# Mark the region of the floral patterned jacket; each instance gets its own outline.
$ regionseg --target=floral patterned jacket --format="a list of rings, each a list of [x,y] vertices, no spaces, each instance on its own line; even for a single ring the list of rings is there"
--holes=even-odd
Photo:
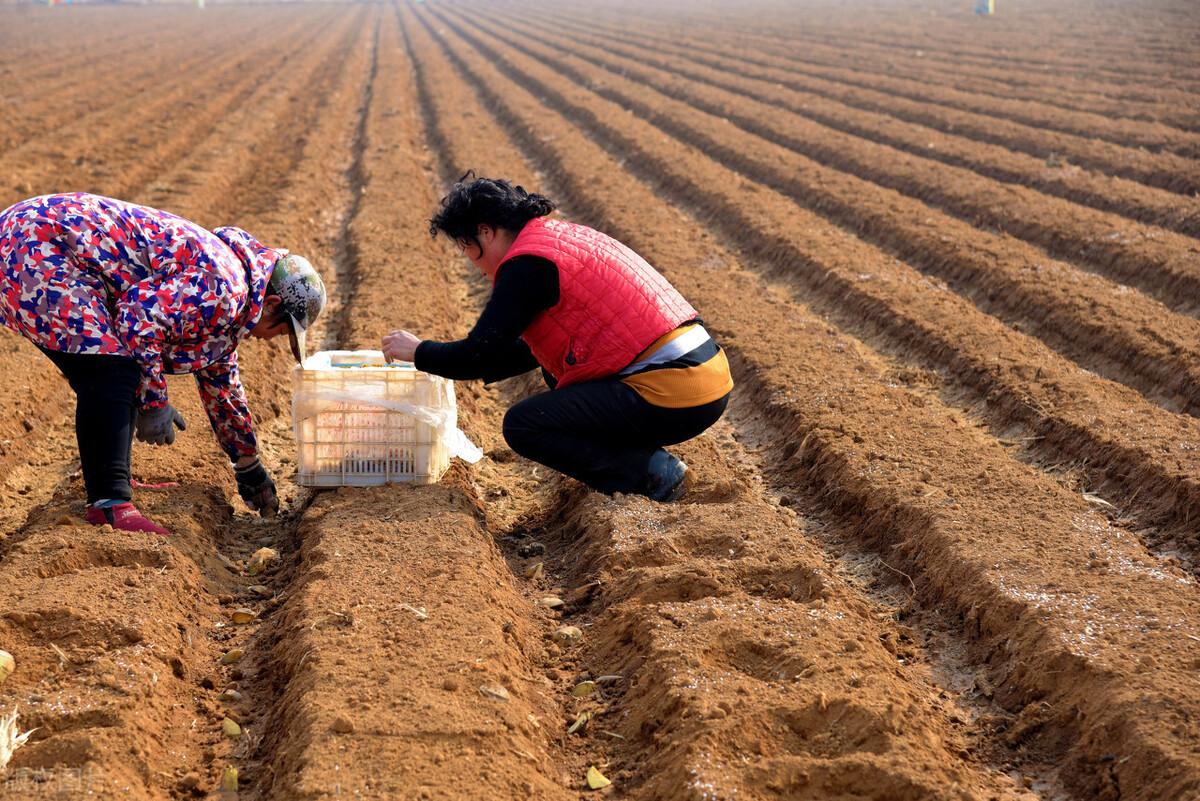
[[[142,408],[160,407],[168,402],[165,374],[194,373],[206,412],[222,447],[232,460],[258,452],[253,424],[238,372],[236,347],[260,318],[267,283],[276,260],[288,251],[267,248],[243,230],[228,226],[210,231],[171,213],[91,194],[73,193],[30,198],[0,212],[0,322],[46,349],[69,353],[131,356],[143,372],[137,401]]]

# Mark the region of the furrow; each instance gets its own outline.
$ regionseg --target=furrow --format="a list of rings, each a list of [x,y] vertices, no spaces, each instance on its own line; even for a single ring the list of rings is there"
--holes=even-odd
[[[63,63],[52,58],[45,75],[27,67],[12,70],[13,75],[0,98],[0,113],[5,117],[5,126],[0,131],[0,157],[27,139],[57,131],[67,126],[80,130],[108,125],[137,107],[129,103],[114,104],[112,94],[95,91],[95,86],[120,82],[123,97],[145,99],[141,93],[159,94],[187,81],[195,69],[220,57],[229,45],[224,30],[213,27],[198,30],[186,23],[168,32],[166,39],[135,33],[126,47],[116,48],[86,40],[77,44],[79,61]],[[247,26],[247,34],[253,37],[264,34],[267,20],[259,20],[256,28]],[[90,82],[80,87],[81,73],[87,73]],[[90,124],[86,127],[78,123],[85,120]],[[146,38],[154,42],[147,47]]]
[[[532,606],[517,593],[503,559],[482,523],[473,483],[466,470],[457,467],[440,485],[337,490],[323,495],[306,509],[294,540],[295,558],[286,582],[286,599],[254,647],[263,686],[272,691],[267,737],[255,757],[247,798],[298,799],[320,794],[367,798],[434,797],[488,773],[488,790],[505,797],[563,798],[538,718],[550,718],[543,684],[529,676],[542,631]],[[371,346],[385,320],[405,309],[411,324],[444,327],[458,317],[443,269],[448,256],[427,239],[421,220],[435,200],[422,154],[423,145],[409,67],[396,21],[387,6],[377,6],[378,39],[365,87],[361,92],[351,141],[354,154],[340,197],[344,234],[342,345]],[[479,686],[506,688],[507,701],[481,694]],[[416,257],[410,262],[396,259],[397,252]]]
[[[751,479],[717,453],[708,435],[685,449],[688,460],[703,477],[692,493],[697,502],[664,507],[635,499],[607,499],[566,488],[545,508],[544,517],[524,527],[548,549],[544,561],[551,581],[579,586],[570,609],[571,620],[584,628],[584,650],[564,653],[568,670],[580,677],[621,674],[620,682],[602,688],[603,705],[576,746],[595,757],[606,731],[616,737],[609,759],[618,788],[636,798],[776,797],[810,784],[809,793],[841,786],[867,798],[947,797],[956,784],[996,797],[1018,797],[1009,778],[989,769],[984,760],[954,754],[963,739],[949,721],[957,702],[940,699],[923,666],[897,668],[896,643],[907,640],[885,610],[846,586],[809,542],[797,517],[750,489]],[[442,90],[431,96],[447,126],[446,141],[451,163],[487,162],[502,175],[530,172],[517,150],[483,116],[483,107],[497,110],[486,91],[477,100],[421,26],[411,24],[410,37],[427,80]],[[910,730],[929,734],[898,738],[894,717],[902,707]],[[597,707],[593,698],[576,700],[568,718]],[[860,746],[865,741],[888,744],[873,755]],[[470,124],[451,122],[468,109]],[[747,720],[760,736],[747,738]],[[806,741],[829,744],[821,749],[806,747]],[[569,191],[570,200],[594,201]],[[819,662],[801,656],[820,652]]]
[[[1116,793],[1141,798],[1184,795],[1200,787],[1200,776],[1188,744],[1197,695],[1179,682],[1199,650],[1185,636],[1194,627],[1196,599],[1187,579],[1159,571],[1140,549],[1077,497],[1037,472],[1014,463],[1000,445],[963,425],[955,413],[936,404],[914,402],[913,393],[891,388],[874,359],[794,305],[761,301],[750,277],[736,287],[745,303],[722,306],[733,281],[683,264],[672,276],[703,308],[722,309],[713,325],[727,333],[743,381],[782,435],[798,477],[818,490],[826,508],[857,531],[860,543],[886,553],[889,564],[911,575],[923,603],[945,603],[962,620],[1006,707],[1021,711],[1013,742],[1034,741],[1061,754],[1065,773],[1083,797]],[[571,186],[597,199],[618,197],[644,232],[652,194],[633,204],[630,193],[610,194],[620,169],[606,158],[584,170],[587,141],[551,125],[552,114],[492,66],[497,57],[476,38],[453,48],[476,74],[472,83],[499,112],[516,115],[508,130],[523,133],[522,144],[543,151],[570,152]],[[675,242],[661,224],[628,241],[656,261],[707,246],[712,240],[694,229]],[[1154,664],[1138,662],[1150,641]],[[1047,538],[1030,541],[1035,532],[1048,532]],[[1035,510],[1022,503],[1036,497]]]
[[[699,82],[726,89],[796,114],[819,125],[901,150],[925,159],[931,159],[999,181],[1018,184],[1100,210],[1194,237],[1200,234],[1200,201],[1124,179],[1084,170],[1057,158],[1040,158],[911,123],[879,113],[857,109],[796,88],[798,84],[773,71],[755,69],[743,61],[727,58],[698,58],[693,49],[655,38],[648,47],[652,52],[672,55],[675,64],[700,65],[697,71],[683,74]],[[561,32],[563,25],[549,29],[539,26],[538,32]],[[554,39],[543,34],[535,37],[549,45]],[[645,62],[666,68],[665,63],[656,59]],[[605,60],[603,67],[617,68],[614,62]]]
[[[580,86],[589,86],[599,95],[632,110],[665,132],[705,152],[739,173],[772,188],[946,281],[985,310],[1035,333],[1053,347],[1088,368],[1132,386],[1168,408],[1195,412],[1197,399],[1197,358],[1184,331],[1199,330],[1195,321],[1171,314],[1159,304],[1107,281],[1043,259],[1040,253],[1008,238],[990,234],[939,215],[923,206],[904,208],[911,202],[869,183],[822,168],[781,147],[732,131],[709,115],[618,76],[553,51],[536,50]],[[621,146],[644,151],[650,146],[643,142],[625,142]]]
[[[309,21],[310,29],[321,31],[319,40],[307,46],[307,62],[279,71],[281,81],[258,83],[253,94],[222,117],[204,140],[170,168],[157,173],[153,181],[133,192],[132,199],[153,207],[168,209],[212,227],[231,223],[225,216],[230,208],[261,217],[278,217],[287,212],[286,186],[293,181],[293,174],[304,159],[306,140],[324,125],[323,111],[345,84],[347,64],[344,55],[361,36],[366,11],[358,9],[327,25],[323,21]],[[296,117],[318,121],[302,136],[294,136]]]
[[[836,37],[822,39],[798,34],[793,41],[803,44],[806,56],[818,55],[821,66],[851,66],[855,60],[848,55],[851,51],[872,56],[870,64],[886,64],[889,73],[903,78],[943,85],[971,93],[1032,101],[1069,111],[1081,111],[1144,122],[1157,122],[1185,131],[1195,131],[1200,120],[1185,107],[1194,96],[1184,91],[1161,88],[1154,94],[1143,88],[1124,89],[1118,85],[1100,85],[1056,73],[1054,85],[1048,85],[1044,71],[1033,73],[1017,70],[1007,61],[993,61],[977,67],[930,53],[917,56],[911,52],[902,56],[863,42],[838,41]],[[769,54],[780,57],[776,63],[786,67],[788,54],[775,44]],[[870,72],[882,74],[882,67],[876,67]]]
[[[1024,153],[1038,159],[1068,163],[1114,176],[1118,176],[1187,196],[1194,195],[1200,188],[1200,175],[1194,159],[1168,153],[1153,153],[1085,136],[1052,131],[1002,119],[944,107],[884,92],[870,86],[849,86],[806,75],[799,78],[782,75],[774,80],[793,90],[813,94],[861,110],[880,113],[957,136],[964,136]],[[610,39],[604,43],[605,49],[620,50],[637,64],[654,58],[643,49],[633,53]],[[731,55],[754,63],[748,57],[725,51],[724,55]],[[771,64],[757,64],[769,69]]]
[[[142,184],[186,153],[212,131],[227,111],[241,107],[260,87],[260,75],[286,80],[286,71],[278,68],[288,60],[287,52],[268,50],[265,43],[277,41],[260,36],[251,49],[241,51],[235,59],[220,59],[191,75],[192,83],[182,83],[150,102],[139,96],[116,103],[118,111],[125,105],[130,112],[95,136],[87,135],[96,125],[86,120],[57,131],[53,136],[29,140],[6,155],[4,160],[12,165],[7,176],[9,187],[0,198],[5,206],[25,197],[60,190],[64,183],[80,190],[94,190],[119,196]],[[308,46],[315,38],[320,27],[305,25],[307,13],[274,34],[283,36],[296,35],[298,46]]]
[[[284,115],[296,111],[288,91],[302,85],[321,62],[313,61],[309,73],[302,67],[291,74],[279,73],[276,80],[256,81],[253,74],[246,77],[257,86],[249,101],[232,114],[224,115],[206,138],[212,146],[199,148],[167,173],[160,173],[152,186],[139,187],[131,183],[138,171],[132,170],[130,183],[105,190],[110,195],[163,206],[183,216],[216,225],[229,223],[228,215],[235,202],[252,192],[258,205],[286,175],[275,162],[269,166],[275,175],[247,171],[267,163],[269,154],[289,145],[285,140],[266,142],[270,135],[267,124],[282,124],[283,117],[276,117],[267,112]],[[51,487],[34,479],[19,467],[44,455],[46,437],[54,436],[66,423],[72,400],[64,380],[23,338],[4,329],[0,337],[6,348],[0,353],[0,369],[28,377],[24,381],[8,384],[0,394],[0,401],[15,413],[0,423],[0,466],[7,466],[4,498],[16,515],[48,501]],[[252,160],[245,159],[245,153],[264,144],[268,146]],[[316,57],[336,44],[333,40],[312,49]],[[72,457],[56,461],[55,474],[62,474]]]
[[[924,105],[933,105],[1018,123],[1042,130],[1051,130],[1080,137],[1095,138],[1128,148],[1145,148],[1155,152],[1163,151],[1187,158],[1194,157],[1200,149],[1200,134],[1154,122],[1140,121],[1087,112],[1073,112],[1007,96],[997,97],[958,90],[944,84],[900,78],[893,72],[882,74],[864,71],[857,65],[851,68],[824,65],[812,58],[808,49],[801,56],[793,55],[785,70],[795,81],[797,75],[807,82],[825,82],[861,88],[895,97],[906,98]],[[635,45],[644,51],[656,52],[658,43],[640,32],[627,32],[609,38]],[[571,26],[574,31],[589,32],[576,22]]]
[[[821,310],[849,327],[883,339],[882,346],[925,360],[934,369],[952,375],[999,436],[1014,425],[1027,428],[1034,462],[1080,464],[1094,487],[1120,488],[1119,496],[1135,499],[1126,509],[1144,527],[1163,527],[1146,535],[1150,546],[1165,553],[1180,548],[1193,558],[1200,550],[1189,521],[1197,494],[1194,444],[1197,440],[1197,421],[1155,409],[1119,387],[1096,380],[1025,337],[1016,334],[949,293],[940,292],[923,277],[763,189],[748,202],[744,179],[646,130],[639,134],[630,117],[616,113],[606,102],[579,91],[563,77],[533,78],[542,68],[521,64],[517,57],[494,51],[483,40],[467,35],[472,44],[507,66],[514,79],[586,128],[615,155],[641,165],[641,175],[671,191],[681,204],[695,209],[760,264],[771,265],[809,300],[819,301]],[[556,76],[566,74],[561,65],[555,65]],[[440,18],[461,34],[455,22]]]
[[[1200,312],[1195,299],[1200,288],[1200,244],[1197,240],[1085,208],[1021,186],[1001,184],[963,169],[908,155],[891,147],[837,132],[793,114],[779,111],[777,106],[750,99],[715,85],[698,85],[675,78],[672,72],[657,68],[635,67],[624,61],[614,63],[611,56],[585,52],[585,48],[556,45],[561,52],[576,53],[611,72],[621,72],[674,99],[731,122],[743,130],[827,166],[912,197],[972,225],[1008,232],[1074,265],[1141,288],[1176,309],[1196,314]]]
[[[897,53],[938,54],[967,63],[996,67],[1004,65],[1043,74],[1049,72],[1090,80],[1101,80],[1118,85],[1157,82],[1196,89],[1197,73],[1187,70],[1186,49],[1175,40],[1164,52],[1176,58],[1165,62],[1146,57],[1144,20],[1152,19],[1152,29],[1160,26],[1183,37],[1195,29],[1193,15],[1185,12],[1174,24],[1167,22],[1170,12],[1160,6],[1156,14],[1123,19],[1111,14],[1097,15],[1094,5],[1077,4],[1050,8],[1046,16],[1031,15],[1028,8],[1003,20],[977,20],[965,8],[953,19],[937,10],[947,24],[934,31],[910,13],[863,16],[861,9],[847,7],[848,14],[822,16],[823,33],[847,41],[876,44]],[[795,25],[771,28],[740,26],[743,33],[756,37],[770,36],[778,47],[792,32],[807,33]],[[1002,52],[1009,36],[1025,44],[1019,52]],[[1131,32],[1142,37],[1142,42],[1134,45],[1126,39]],[[1142,60],[1128,59],[1129,52],[1138,52]],[[727,18],[722,23],[738,25],[736,20]],[[1101,24],[1087,24],[1101,17]],[[1104,56],[1106,44],[1112,47]]]
[[[261,520],[231,506],[232,482],[227,461],[203,426],[204,415],[188,379],[171,378],[172,401],[195,426],[168,449],[135,448],[135,474],[153,481],[178,481],[180,485],[163,493],[138,490],[138,506],[175,532],[170,542],[84,525],[78,517],[78,476],[63,484],[52,503],[32,514],[0,563],[6,585],[19,588],[0,626],[0,638],[18,657],[19,671],[4,687],[4,707],[19,702],[24,721],[42,729],[17,755],[10,771],[50,765],[52,782],[78,775],[78,783],[95,796],[146,799],[179,798],[217,788],[226,759],[240,760],[256,742],[260,708],[251,703],[236,711],[215,698],[225,683],[249,681],[246,667],[219,668],[218,656],[244,639],[247,631],[226,624],[233,606],[255,605],[263,615],[279,604],[249,592],[238,568],[257,546],[273,544],[290,523]],[[276,470],[292,449],[290,426],[280,406],[286,400],[287,356],[263,343],[246,343],[239,351],[264,458]],[[286,81],[264,83],[261,107],[271,109],[275,94],[287,95],[288,81],[301,81],[307,69],[319,67],[328,42],[336,42],[345,58],[350,41],[309,16],[319,38]],[[212,195],[207,210],[226,219],[232,217],[266,241],[304,249],[305,243],[285,234],[290,226],[230,205],[218,212],[221,195]],[[291,138],[287,148],[261,148],[251,157],[285,164],[304,143]],[[310,82],[311,92],[294,113],[310,113],[322,104],[330,86]],[[221,716],[238,718],[247,732],[236,744],[221,734]],[[301,505],[295,489],[280,481],[285,504]],[[321,199],[302,194],[296,201],[301,210],[317,206]],[[82,609],[72,605],[71,598],[92,598],[100,602]],[[276,169],[271,181],[281,181],[287,173]],[[54,447],[74,448],[65,440]]]
[[[153,28],[156,23],[151,15],[139,14],[116,32],[99,29],[94,11],[63,16],[55,12],[27,9],[16,10],[10,5],[0,10],[6,24],[0,27],[0,75],[19,74],[16,68],[45,56],[45,42],[55,34],[65,35],[81,48],[112,49],[121,52],[114,44],[132,36],[137,37],[146,33],[138,25]],[[64,55],[50,64],[44,65],[49,74],[74,67],[86,59],[74,60],[77,52]]]
[[[788,31],[786,45],[777,37],[747,33],[740,36],[736,52],[721,41],[721,28],[714,23],[691,26],[683,40],[661,22],[638,27],[643,34],[652,33],[657,41],[686,42],[689,51],[751,58],[755,63],[780,68],[809,63],[822,67],[852,68],[861,72],[905,78],[937,86],[948,84],[965,92],[1035,101],[1046,106],[1127,118],[1137,121],[1161,123],[1185,132],[1195,132],[1198,117],[1187,108],[1194,94],[1158,85],[1161,73],[1130,86],[1128,74],[1122,74],[1121,84],[1097,83],[1095,73],[1076,77],[1057,69],[1053,84],[1048,84],[1045,66],[1031,71],[1021,69],[1010,53],[981,62],[945,54],[941,49],[925,50],[910,45],[902,51],[822,27],[819,34],[802,29]],[[618,20],[608,16],[599,17],[594,11],[587,16],[593,32],[607,31],[622,37],[627,31]],[[1005,47],[1028,42],[1027,36],[1007,33],[997,43]],[[895,29],[895,22],[884,23],[896,40],[904,39],[906,31]],[[1147,90],[1146,83],[1156,83],[1155,90]],[[556,20],[568,24],[575,20]]]

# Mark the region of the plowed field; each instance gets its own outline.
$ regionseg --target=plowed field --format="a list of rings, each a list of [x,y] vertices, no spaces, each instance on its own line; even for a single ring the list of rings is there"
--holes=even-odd
[[[334,298],[315,347],[372,347],[395,326],[443,339],[465,333],[489,288],[424,222],[449,184],[468,167],[550,193],[567,217],[609,231],[645,255],[691,300],[730,355],[738,385],[725,420],[679,450],[697,479],[680,504],[599,495],[512,454],[499,434],[504,409],[539,386],[533,378],[457,386],[461,424],[489,458],[454,466],[438,486],[314,492],[293,485],[289,355],[276,343],[246,342],[241,363],[268,464],[280,480],[285,514],[267,521],[245,511],[188,379],[172,379],[172,398],[192,424],[170,449],[135,447],[135,477],[171,488],[136,490],[138,504],[177,533],[169,542],[85,526],[69,388],[25,340],[0,331],[0,647],[16,656],[17,670],[0,688],[0,714],[19,707],[21,730],[37,729],[0,776],[0,799],[570,799],[1177,799],[1200,798],[1200,23],[1190,0],[1001,0],[994,18],[935,0],[694,3],[398,0],[371,4],[0,8],[0,207],[46,191],[87,190],[167,208],[209,226],[233,224],[312,258]],[[247,577],[244,562],[262,545],[283,554],[264,576]],[[217,794],[226,765],[240,770],[239,792]],[[614,783],[593,793],[583,779],[593,765]],[[249,605],[259,616],[235,627],[229,613]],[[243,725],[240,739],[222,735],[223,717]]]

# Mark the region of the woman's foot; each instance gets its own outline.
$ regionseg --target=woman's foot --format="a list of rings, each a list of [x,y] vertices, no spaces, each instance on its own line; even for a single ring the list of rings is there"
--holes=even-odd
[[[646,494],[651,500],[666,503],[680,499],[686,492],[685,478],[688,469],[686,464],[666,451],[661,449],[652,455],[648,467],[648,487]]]
[[[89,505],[86,514],[86,522],[95,525],[109,524],[115,529],[124,531],[153,533],[163,537],[171,536],[169,531],[145,517],[140,512],[131,502],[126,501],[111,505]]]

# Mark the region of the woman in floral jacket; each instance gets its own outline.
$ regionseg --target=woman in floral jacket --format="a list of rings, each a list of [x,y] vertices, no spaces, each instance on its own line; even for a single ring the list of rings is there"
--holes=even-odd
[[[130,460],[133,436],[150,444],[169,445],[186,424],[169,400],[164,374],[195,374],[203,404],[218,440],[234,466],[240,496],[259,513],[273,514],[279,506],[273,482],[259,460],[252,420],[238,372],[236,347],[247,336],[271,338],[288,333],[297,361],[302,358],[298,341],[326,302],[323,284],[306,259],[264,246],[240,228],[224,227],[209,231],[171,213],[95,195],[76,193],[36,197],[0,211],[0,323],[30,339],[61,369],[77,396],[76,430],[88,499],[87,522],[166,535],[166,530],[142,516],[131,503]]]

